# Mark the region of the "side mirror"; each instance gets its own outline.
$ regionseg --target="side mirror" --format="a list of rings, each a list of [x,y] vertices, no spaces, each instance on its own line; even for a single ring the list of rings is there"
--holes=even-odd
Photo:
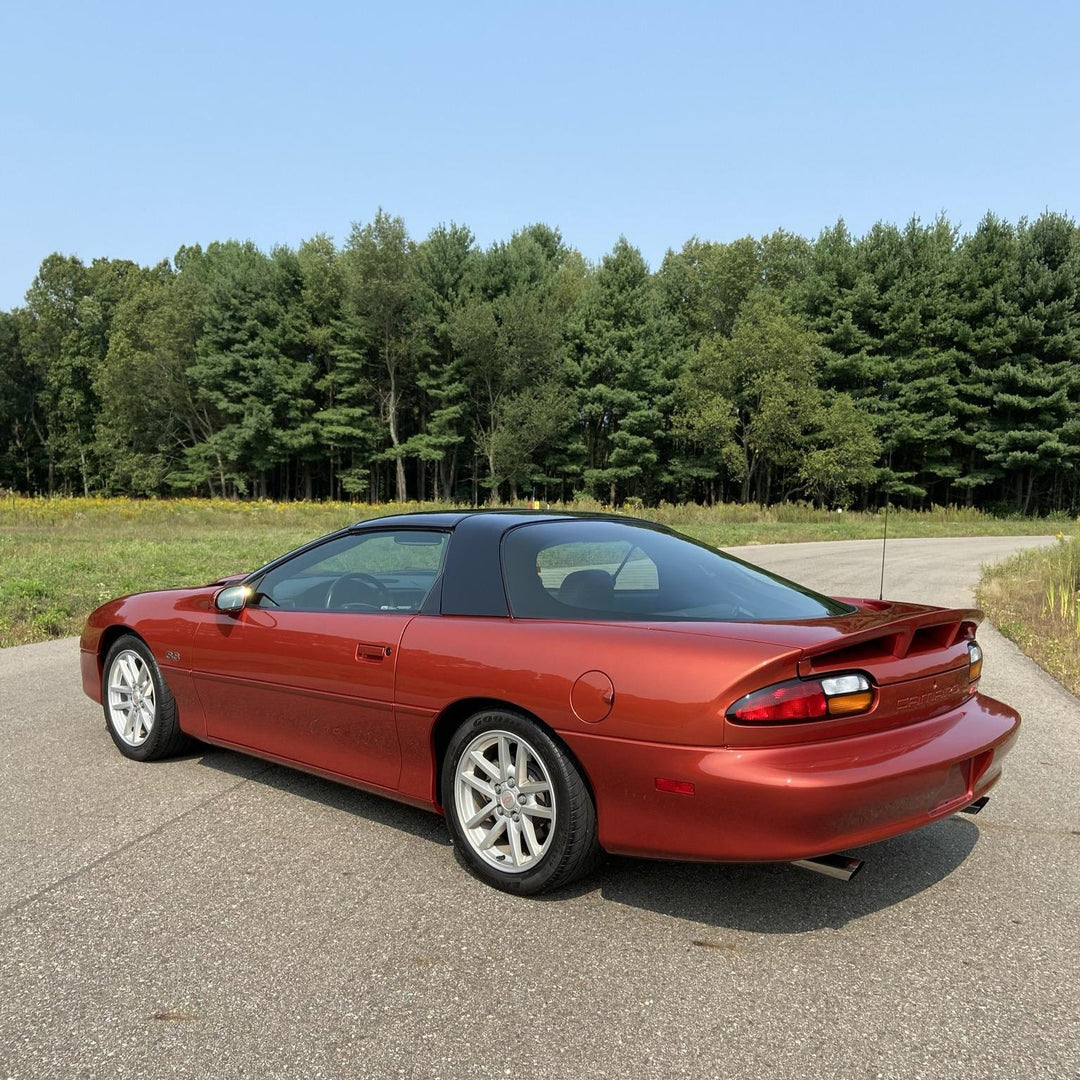
[[[252,589],[245,585],[233,585],[225,588],[216,593],[213,599],[214,606],[218,611],[229,614],[238,614],[246,605],[252,595]]]

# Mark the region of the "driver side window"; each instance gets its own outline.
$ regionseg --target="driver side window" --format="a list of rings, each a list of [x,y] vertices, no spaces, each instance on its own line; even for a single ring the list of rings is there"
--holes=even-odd
[[[352,534],[334,539],[294,558],[266,574],[257,585],[252,606],[308,611],[414,613],[419,611],[441,568],[448,533],[413,529]]]

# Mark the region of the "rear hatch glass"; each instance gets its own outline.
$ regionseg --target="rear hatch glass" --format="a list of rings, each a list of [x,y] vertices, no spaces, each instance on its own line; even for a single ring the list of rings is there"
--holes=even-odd
[[[819,619],[853,612],[854,607],[819,594],[690,539],[639,524],[573,519],[531,523],[511,529],[503,540],[503,571],[512,612],[517,618],[550,618],[593,621],[668,621],[733,622]]]

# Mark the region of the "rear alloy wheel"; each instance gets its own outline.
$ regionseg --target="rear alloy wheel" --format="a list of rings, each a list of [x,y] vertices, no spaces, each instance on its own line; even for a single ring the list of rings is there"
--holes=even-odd
[[[490,710],[473,715],[452,737],[444,763],[442,782],[443,803],[453,840],[470,868],[482,879],[509,892],[529,894],[564,885],[589,871],[598,855],[595,807],[580,772],[563,746],[538,724],[517,712]]]
[[[133,635],[124,635],[112,645],[105,659],[102,683],[102,699],[107,729],[121,753],[135,760],[146,761],[165,757],[185,749],[190,740],[180,731],[175,701],[149,649],[141,639]]]

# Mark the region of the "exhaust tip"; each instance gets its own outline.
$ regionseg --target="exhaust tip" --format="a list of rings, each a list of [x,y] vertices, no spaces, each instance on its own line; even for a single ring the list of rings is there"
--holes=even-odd
[[[838,854],[830,854],[817,857],[792,861],[791,865],[844,881],[848,881],[863,869],[864,864],[862,860],[849,856]]]
[[[984,795],[969,805],[961,809],[959,812],[972,815],[978,814],[985,806],[989,801],[989,796]]]

